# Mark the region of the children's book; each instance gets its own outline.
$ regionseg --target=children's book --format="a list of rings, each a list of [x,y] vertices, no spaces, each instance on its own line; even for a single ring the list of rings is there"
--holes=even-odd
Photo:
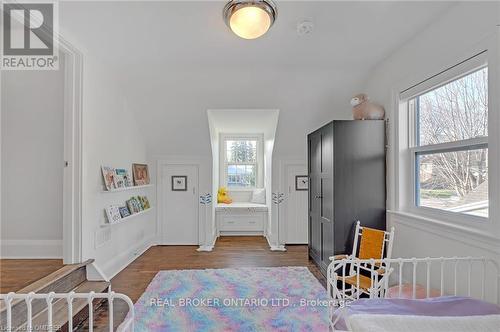
[[[139,204],[138,204],[137,200],[133,197],[127,201],[127,205],[131,214],[134,214],[140,212]]]
[[[106,208],[106,212],[107,218],[109,223],[113,223],[118,221],[122,218],[120,213],[119,206],[113,205],[111,205]]]
[[[115,169],[115,184],[117,188],[121,188],[130,187],[132,184],[128,170],[120,168],[116,168],[118,169]]]
[[[131,214],[127,206],[121,206],[123,207],[119,207],[120,214],[122,218],[124,218],[130,216]]]
[[[117,188],[115,182],[116,173],[114,168],[106,166],[102,166],[101,168],[102,170],[103,178],[106,189],[107,191],[112,190]]]
[[[144,206],[143,205],[141,196],[138,196],[133,198],[137,201],[140,211],[143,211],[144,210]]]
[[[141,198],[141,202],[144,208],[145,209],[149,209],[151,207],[148,199],[147,196],[142,196]]]

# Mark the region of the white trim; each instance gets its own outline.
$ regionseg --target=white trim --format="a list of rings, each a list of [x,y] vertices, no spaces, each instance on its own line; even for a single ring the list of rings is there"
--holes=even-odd
[[[3,175],[2,168],[2,158],[3,154],[2,149],[2,117],[3,111],[2,113],[1,92],[3,91],[2,86],[2,71],[0,71],[0,227],[2,224],[2,218],[3,214],[2,209],[2,200],[3,202],[2,195],[2,173]],[[1,244],[0,247],[0,257],[3,257],[3,249]],[[0,239],[3,245],[4,240],[2,239],[1,238],[1,229],[0,232]]]
[[[433,75],[414,85],[401,91],[400,96],[400,100],[408,100],[445,85],[453,81],[463,77],[487,65],[487,49],[482,49],[475,54],[473,54],[469,57],[460,61],[441,71],[433,74]]]
[[[65,264],[78,263],[82,261],[82,173],[83,166],[82,149],[83,140],[82,138],[83,82],[83,54],[59,35],[59,50],[64,54],[65,60],[64,68],[65,72],[64,113],[64,158],[68,166],[64,168],[63,207],[63,259]]]
[[[155,236],[151,236],[136,246],[131,248],[127,251],[123,252],[112,259],[101,265],[95,264],[101,275],[103,276],[104,280],[110,280],[125,268],[129,265],[151,247],[156,245]]]
[[[97,266],[95,262],[92,263],[86,266],[86,272],[87,280],[92,281],[105,281],[109,282],[110,281],[106,276],[104,272]]]
[[[211,245],[200,245],[198,249],[196,250],[199,252],[211,252],[215,246],[215,245],[217,238],[218,237],[214,237],[213,241]]]
[[[392,166],[395,177],[392,190],[393,194],[389,202],[389,208],[395,211],[417,215],[424,219],[440,220],[444,224],[450,227],[458,225],[467,229],[474,229],[486,233],[494,232],[500,234],[500,223],[494,220],[498,213],[494,203],[499,194],[497,186],[499,180],[495,173],[499,153],[497,144],[498,136],[497,131],[499,120],[497,100],[498,96],[492,92],[498,86],[496,69],[499,64],[495,58],[498,46],[490,38],[482,41],[463,56],[451,59],[448,64],[459,63],[451,68],[449,74],[446,70],[436,71],[440,75],[435,75],[428,79],[422,79],[426,86],[422,89],[417,91],[419,85],[409,81],[399,84],[392,89],[394,123],[395,123],[393,146],[389,152],[392,158],[388,171],[390,175]],[[458,148],[462,143],[446,143],[438,146],[420,147],[412,147],[412,141],[408,131],[411,118],[408,114],[407,100],[431,87],[435,86],[438,79],[442,82],[452,80],[471,72],[483,66],[488,63],[489,77],[489,138],[479,138],[471,140],[466,143],[483,144],[487,142],[489,149],[489,189],[490,205],[489,218],[487,218],[442,210],[415,206],[415,192],[414,187],[415,179],[414,151],[419,150],[431,151],[435,148]],[[408,94],[410,90],[404,91],[407,86],[412,86],[412,93]]]
[[[65,264],[82,262],[81,218],[82,214],[82,126],[83,74],[83,54],[59,34],[57,38],[60,53],[64,56],[64,148],[64,160],[68,162],[68,167],[64,167],[63,194],[63,240],[16,240],[2,239],[1,252],[1,258],[62,258]],[[1,221],[1,193],[0,195],[0,225]],[[0,154],[0,166],[1,164],[1,152]]]
[[[257,188],[264,188],[264,141],[264,135],[261,133],[242,133],[238,134],[232,133],[220,133],[219,136],[219,179],[220,187],[227,187],[231,191],[250,191]],[[257,142],[256,150],[257,158],[256,163],[228,163],[226,160],[226,140],[256,140]],[[256,185],[252,187],[238,188],[229,188],[227,184],[227,168],[228,164],[254,165],[257,167],[256,174]]]
[[[283,252],[287,251],[286,247],[284,246],[286,245],[270,245],[270,250],[273,251],[279,251]]]
[[[422,216],[410,213],[395,211],[388,211],[388,226],[398,226],[395,224],[401,224],[429,233],[437,234],[441,237],[447,238],[456,241],[475,247],[495,253],[500,255],[500,248],[498,245],[498,238],[491,234],[486,232],[479,231],[476,229],[459,225],[452,225],[443,221]]]
[[[481,148],[488,145],[488,137],[475,137],[477,138],[472,138],[458,141],[427,145],[410,147],[409,149],[412,154],[419,153],[437,153],[451,151],[463,150],[470,149]]]
[[[62,240],[29,240],[25,239],[11,240],[1,240],[1,247],[2,259],[59,259],[63,258],[63,245]]]

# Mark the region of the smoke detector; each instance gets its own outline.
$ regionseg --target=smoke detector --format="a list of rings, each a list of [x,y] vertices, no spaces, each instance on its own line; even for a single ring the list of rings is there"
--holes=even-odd
[[[312,21],[308,20],[302,20],[304,21],[300,21],[297,25],[297,34],[300,36],[311,34],[314,28]]]

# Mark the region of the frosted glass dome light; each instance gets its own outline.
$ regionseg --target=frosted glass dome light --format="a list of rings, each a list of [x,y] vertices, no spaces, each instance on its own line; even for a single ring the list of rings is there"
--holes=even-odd
[[[255,39],[265,34],[273,24],[277,15],[277,9],[274,3],[270,0],[232,0],[225,5],[223,13],[225,22],[234,33],[240,37],[246,39]]]

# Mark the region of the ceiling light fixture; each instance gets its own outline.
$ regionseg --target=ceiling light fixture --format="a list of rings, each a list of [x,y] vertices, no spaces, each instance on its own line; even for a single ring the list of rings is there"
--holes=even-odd
[[[255,39],[265,34],[273,24],[277,16],[277,8],[272,0],[232,0],[226,4],[223,11],[223,15],[226,25],[238,36],[245,39]]]

